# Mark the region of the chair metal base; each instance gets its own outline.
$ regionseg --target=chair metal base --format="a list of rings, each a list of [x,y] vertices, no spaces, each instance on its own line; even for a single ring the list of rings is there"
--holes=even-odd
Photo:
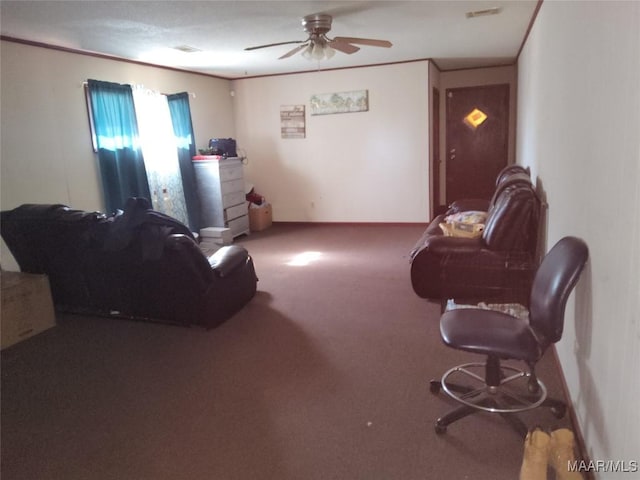
[[[530,373],[511,366],[500,365],[497,359],[489,359],[488,363],[469,363],[457,366],[447,371],[440,380],[432,380],[430,385],[431,393],[438,394],[442,388],[448,396],[463,405],[436,420],[435,429],[438,434],[446,432],[447,426],[454,422],[472,414],[482,411],[499,414],[524,438],[528,431],[526,425],[514,414],[542,406],[549,407],[556,418],[562,418],[567,410],[564,402],[547,397],[547,390],[544,383]],[[494,378],[487,382],[486,378]]]

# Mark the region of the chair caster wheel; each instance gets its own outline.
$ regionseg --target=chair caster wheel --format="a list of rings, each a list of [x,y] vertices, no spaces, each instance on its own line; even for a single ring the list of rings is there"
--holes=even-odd
[[[566,413],[566,407],[564,406],[555,406],[550,408],[551,412],[556,418],[560,419],[564,417]]]
[[[442,425],[438,422],[440,421],[436,421],[435,426],[435,430],[436,434],[441,435],[447,432],[447,427],[446,425]]]
[[[430,383],[430,392],[435,395],[439,394],[439,393],[441,389],[441,382],[438,380],[431,380]]]

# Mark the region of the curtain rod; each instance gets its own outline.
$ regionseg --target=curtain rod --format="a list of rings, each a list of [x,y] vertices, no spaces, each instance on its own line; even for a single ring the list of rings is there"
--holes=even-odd
[[[192,92],[186,92],[189,96],[190,97],[195,99],[196,97],[196,93]],[[81,87],[84,87],[88,85],[88,83],[87,81],[83,81],[81,85]],[[162,95],[169,95],[171,94],[162,93]]]

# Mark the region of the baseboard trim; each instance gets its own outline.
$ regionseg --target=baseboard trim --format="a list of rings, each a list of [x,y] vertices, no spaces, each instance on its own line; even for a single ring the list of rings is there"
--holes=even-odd
[[[555,344],[550,347],[551,348],[555,364],[561,381],[561,385],[563,392],[563,398],[567,406],[567,410],[575,437],[579,456],[585,463],[589,464],[591,460],[587,451],[586,445],[578,419],[576,412],[573,406],[567,381],[562,368]],[[581,472],[584,480],[595,480],[595,476],[593,472],[589,471]]]

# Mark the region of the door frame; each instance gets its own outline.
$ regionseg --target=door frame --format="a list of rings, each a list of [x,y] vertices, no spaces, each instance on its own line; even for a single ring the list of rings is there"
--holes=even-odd
[[[431,218],[433,218],[438,214],[442,207],[440,197],[441,168],[440,149],[440,91],[435,85],[432,89],[432,103],[431,107],[432,111],[431,146],[431,163],[430,167],[431,189]]]

